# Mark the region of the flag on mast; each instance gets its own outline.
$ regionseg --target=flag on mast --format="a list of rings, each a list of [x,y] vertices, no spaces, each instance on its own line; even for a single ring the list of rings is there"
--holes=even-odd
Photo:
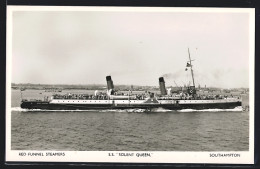
[[[191,67],[191,64],[187,62],[186,68],[187,67]]]

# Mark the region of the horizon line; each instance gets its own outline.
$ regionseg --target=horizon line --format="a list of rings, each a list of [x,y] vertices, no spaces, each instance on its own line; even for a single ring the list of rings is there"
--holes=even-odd
[[[78,85],[82,86],[87,85],[94,85],[107,86],[107,84],[101,84],[99,83],[95,84],[96,83],[89,84],[91,83],[87,84],[71,84],[67,83],[67,84],[62,83],[58,84],[58,83],[53,84],[49,83],[50,84],[44,83],[34,83],[30,82],[22,83],[11,82],[11,85],[15,84],[20,85],[18,84],[22,85],[26,84],[39,85]],[[132,86],[130,85],[136,86],[140,86],[155,87],[159,87],[159,85],[144,85],[128,84],[113,84],[116,86],[121,86],[119,85],[126,86]],[[244,88],[249,89],[249,87],[222,87],[210,86],[206,86],[206,88],[214,88],[231,89],[235,89]],[[165,87],[169,86],[167,87],[185,87],[183,86],[179,86],[168,85]],[[204,86],[200,86],[201,89],[205,88]],[[195,87],[198,89],[198,86]]]

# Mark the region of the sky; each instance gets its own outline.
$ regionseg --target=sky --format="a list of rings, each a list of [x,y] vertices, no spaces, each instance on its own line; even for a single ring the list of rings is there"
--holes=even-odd
[[[158,77],[164,76],[167,86],[182,86],[192,82],[190,72],[185,70],[188,59],[188,47],[192,58],[195,80],[195,85],[229,88],[244,87],[249,87],[249,14],[236,12],[186,12],[151,12],[127,11],[14,11],[12,23],[12,83],[73,84],[106,84],[105,77],[110,74],[115,84],[159,86]]]

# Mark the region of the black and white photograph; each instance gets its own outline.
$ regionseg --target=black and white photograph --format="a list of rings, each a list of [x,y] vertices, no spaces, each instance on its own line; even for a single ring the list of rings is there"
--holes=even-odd
[[[75,162],[129,162],[168,163],[212,163],[235,164],[252,164],[254,160],[254,47],[255,11],[251,8],[188,8],[166,7],[90,7],[20,6],[7,6],[7,31],[6,138],[6,161]]]

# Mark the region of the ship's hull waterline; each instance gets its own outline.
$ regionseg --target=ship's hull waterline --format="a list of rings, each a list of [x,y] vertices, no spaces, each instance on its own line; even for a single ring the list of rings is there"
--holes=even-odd
[[[26,101],[22,102],[21,107],[21,108],[30,109],[54,110],[90,110],[94,109],[98,110],[113,109],[146,109],[150,110],[154,108],[160,108],[172,110],[191,109],[199,110],[206,109],[233,109],[237,107],[242,105],[240,101],[230,101],[216,100],[212,101],[204,100],[205,101],[197,100],[191,100],[193,101],[188,100],[184,100],[174,101],[174,103],[137,103],[133,104],[125,103],[121,103],[109,102],[104,104],[102,103],[98,103],[99,100],[93,100],[91,104],[89,103],[62,103],[64,102],[57,103],[47,102],[41,101],[43,102],[35,101]]]

